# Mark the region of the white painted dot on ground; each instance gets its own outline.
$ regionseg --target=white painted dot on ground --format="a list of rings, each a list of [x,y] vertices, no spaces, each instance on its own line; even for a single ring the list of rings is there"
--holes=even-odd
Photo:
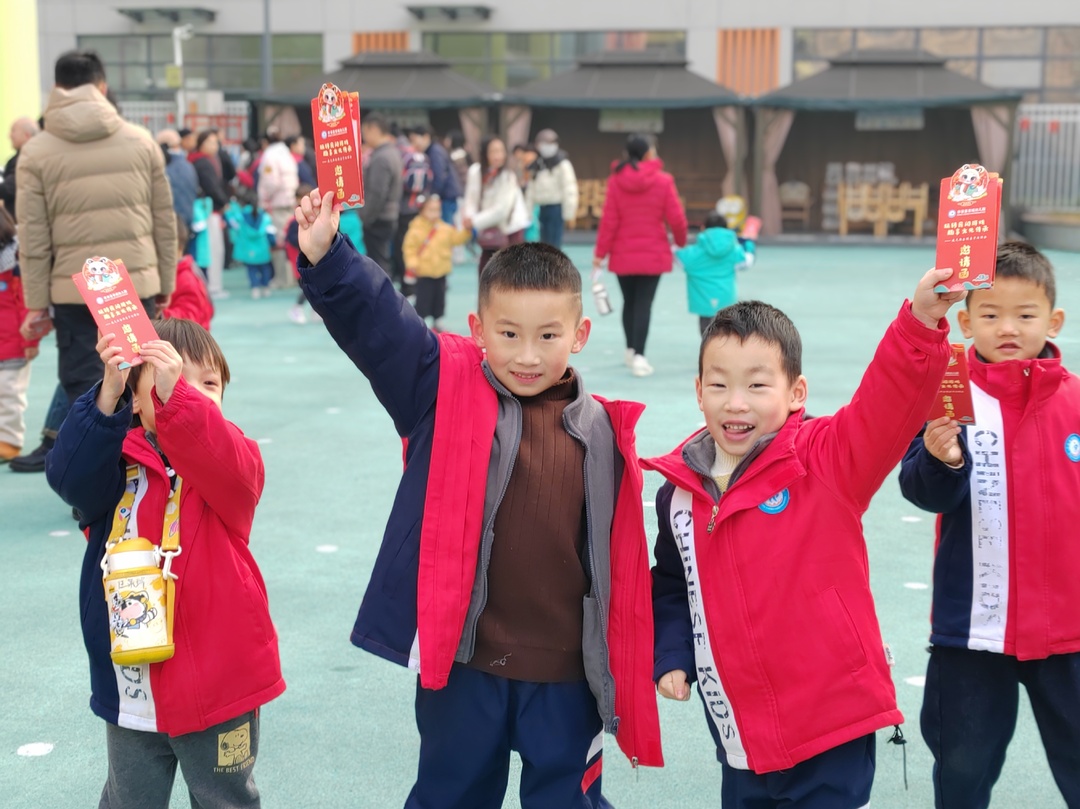
[[[69,536],[71,532],[67,530],[56,530],[49,532],[49,537],[62,537]]]
[[[341,409],[337,407],[330,407],[325,410],[326,414],[335,415],[341,413]]]
[[[643,500],[643,503],[644,507],[649,508],[655,508],[655,502],[653,501],[647,500]]]
[[[264,438],[260,438],[255,441],[259,444],[268,444],[273,442],[273,438],[265,437]]]
[[[51,753],[54,748],[54,744],[46,742],[36,742],[23,745],[17,748],[17,755],[25,757],[32,757],[43,756]]]
[[[288,364],[292,364],[298,361],[296,357],[292,356],[286,356],[282,358],[283,363]]]
[[[913,590],[926,590],[930,587],[928,584],[920,582],[907,582],[903,584],[905,588]]]
[[[905,683],[915,687],[925,687],[926,676],[913,676],[911,677],[905,678]]]
[[[909,523],[918,523],[922,521],[922,517],[911,515],[908,515],[901,517],[902,522]]]
[[[339,551],[339,546],[331,544],[324,544],[316,546],[315,550],[320,553],[333,553]]]

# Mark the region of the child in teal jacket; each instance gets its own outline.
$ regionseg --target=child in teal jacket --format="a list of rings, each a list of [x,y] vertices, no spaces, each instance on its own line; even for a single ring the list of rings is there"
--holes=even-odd
[[[241,204],[235,199],[225,208],[224,217],[233,234],[233,257],[247,267],[253,299],[270,296],[269,283],[273,276],[273,270],[271,260],[271,250],[276,244],[276,232],[269,214],[251,204]]]
[[[695,243],[678,250],[674,253],[683,266],[687,277],[688,306],[691,313],[698,315],[702,333],[717,311],[735,303],[737,299],[735,274],[737,269],[747,261],[747,254],[734,231],[726,227],[724,219],[714,211],[706,218],[704,230],[700,232]]]

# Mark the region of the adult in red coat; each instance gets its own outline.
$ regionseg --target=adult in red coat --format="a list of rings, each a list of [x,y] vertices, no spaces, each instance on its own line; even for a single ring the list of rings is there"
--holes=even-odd
[[[663,162],[657,158],[655,146],[643,135],[635,134],[628,137],[625,159],[614,164],[609,180],[594,256],[594,270],[598,270],[607,258],[610,270],[617,276],[624,300],[622,320],[627,343],[626,361],[635,376],[647,376],[654,371],[643,354],[650,322],[651,308],[661,275],[672,270],[672,254],[668,239],[669,228],[677,246],[685,246],[687,238],[687,220],[676,189],[674,178],[663,170]]]

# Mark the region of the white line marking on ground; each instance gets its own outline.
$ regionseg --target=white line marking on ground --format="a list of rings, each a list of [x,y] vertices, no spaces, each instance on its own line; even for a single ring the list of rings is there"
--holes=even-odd
[[[913,590],[926,590],[930,587],[928,584],[920,582],[907,582],[903,584],[905,588]]]
[[[908,515],[901,517],[901,521],[907,523],[918,523],[922,521],[922,517],[911,515]]]
[[[67,530],[56,530],[49,532],[49,537],[62,537],[69,536],[71,532]]]
[[[34,757],[43,756],[51,753],[54,748],[54,744],[46,742],[36,742],[20,746],[17,750],[18,755],[24,757]]]
[[[643,500],[643,503],[644,507],[649,508],[655,508],[655,502],[653,501],[647,500]]]
[[[926,676],[913,676],[911,677],[905,678],[905,683],[915,687],[920,687],[920,688],[925,686]]]
[[[265,437],[264,438],[260,438],[255,441],[259,444],[269,444],[273,442],[273,438]]]
[[[315,550],[320,553],[334,553],[339,550],[339,546],[330,544],[326,544],[322,545],[316,546]]]

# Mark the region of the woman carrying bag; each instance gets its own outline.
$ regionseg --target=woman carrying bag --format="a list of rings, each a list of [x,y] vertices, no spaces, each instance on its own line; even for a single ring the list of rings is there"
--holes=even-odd
[[[687,239],[687,220],[672,176],[663,170],[663,163],[657,156],[655,146],[645,135],[633,134],[628,137],[624,159],[614,164],[609,180],[595,248],[593,265],[595,276],[606,260],[610,271],[617,276],[624,300],[622,319],[626,340],[626,363],[635,377],[649,376],[654,371],[644,354],[650,324],[651,308],[661,275],[671,272],[673,260],[668,233],[679,248],[685,246]]]
[[[477,271],[482,271],[494,253],[510,244],[518,244],[524,242],[524,231],[529,226],[531,219],[515,173],[508,166],[506,146],[497,136],[486,136],[481,143],[480,160],[468,168],[464,201],[464,228],[475,229],[477,241],[482,250]]]

